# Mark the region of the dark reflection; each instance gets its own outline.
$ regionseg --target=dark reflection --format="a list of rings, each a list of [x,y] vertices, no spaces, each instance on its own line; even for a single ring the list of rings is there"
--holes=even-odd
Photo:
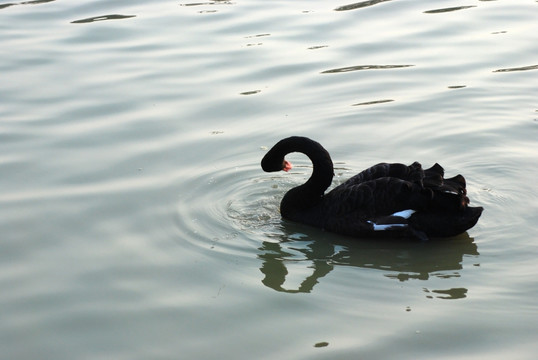
[[[312,241],[303,248],[294,247],[293,242],[283,243],[264,242],[260,250],[259,258],[263,260],[260,270],[266,277],[261,281],[265,286],[281,292],[294,293],[310,293],[319,280],[326,275],[334,268],[331,259],[334,254],[334,245],[321,241]],[[312,269],[310,274],[301,282],[297,289],[285,289],[283,286],[289,273],[286,264],[293,263],[298,264],[305,263],[305,267]],[[302,253],[300,257],[297,257],[296,252]]]
[[[436,9],[432,10],[424,11],[424,13],[432,14],[436,13],[440,13],[456,11],[470,8],[477,7],[475,6],[461,6],[457,7],[452,7],[448,8]]]
[[[31,1],[25,1],[16,3],[12,3],[0,4],[0,9],[3,9],[11,6],[18,5],[32,5],[46,3],[56,1],[54,0],[33,0]]]
[[[391,99],[384,99],[380,100],[377,100],[365,102],[353,104],[352,106],[358,106],[371,105],[385,103],[389,102],[393,102],[395,100]]]
[[[251,90],[253,91],[249,91],[241,92],[240,95],[253,95],[258,93],[262,91],[260,90]]]
[[[188,3],[183,3],[179,5],[181,6],[194,6],[213,5],[229,5],[234,4],[234,3],[228,0],[217,0],[213,1],[204,2]]]
[[[113,20],[131,18],[137,16],[135,15],[123,15],[114,14],[110,15],[107,15],[99,16],[77,20],[70,22],[75,24],[82,23],[88,23],[107,20]]]
[[[287,233],[278,238],[263,242],[258,256],[262,261],[261,271],[264,275],[262,282],[265,286],[280,292],[295,293],[310,293],[317,283],[337,266],[349,266],[382,270],[385,277],[399,281],[418,280],[427,280],[432,277],[441,278],[450,278],[459,277],[464,255],[479,255],[477,247],[472,238],[465,234],[450,239],[434,240],[427,242],[419,242],[404,240],[361,240],[341,237],[315,230],[312,237],[290,231],[289,224],[285,224]],[[465,297],[468,289],[458,288],[446,290],[424,290],[430,295],[426,296],[444,299],[456,299]],[[296,285],[284,285],[290,282],[289,278],[295,278]]]
[[[508,72],[521,71],[536,70],[538,69],[538,65],[531,65],[529,66],[520,67],[512,68],[507,68],[494,70],[493,72]]]
[[[451,288],[453,289],[443,290],[432,290],[431,293],[437,294],[436,296],[437,298],[450,300],[466,298],[467,290],[468,289],[462,288]],[[425,289],[423,290],[429,294],[429,290]],[[433,298],[433,296],[429,295],[428,298]]]
[[[39,4],[51,2],[56,1],[54,0],[34,0],[32,1],[28,1],[20,2],[20,4],[24,4],[24,5],[28,4],[30,5],[35,4]]]
[[[335,9],[335,11],[345,11],[372,6],[383,2],[392,1],[390,0],[370,0],[368,1],[364,1],[347,5],[341,6]]]
[[[318,45],[320,46],[314,46],[306,48],[309,50],[315,50],[323,48],[328,47],[328,45]]]
[[[263,34],[259,34],[253,35],[245,36],[245,38],[255,38],[262,37],[271,36],[271,34],[267,33],[261,33]]]
[[[402,68],[411,67],[415,65],[357,65],[359,66],[355,66],[339,68],[327,70],[321,72],[322,74],[329,73],[340,73],[353,71],[368,70],[389,69]]]

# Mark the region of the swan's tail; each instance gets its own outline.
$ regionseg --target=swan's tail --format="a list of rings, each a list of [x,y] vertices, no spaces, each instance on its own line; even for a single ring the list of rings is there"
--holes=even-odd
[[[462,211],[439,214],[428,212],[417,212],[408,220],[414,229],[424,232],[430,237],[446,237],[455,236],[464,232],[471,228],[476,224],[482,213],[483,209],[482,207],[470,207],[468,206]]]
[[[468,206],[470,201],[467,195],[465,178],[461,175],[457,175],[451,178],[444,178],[444,170],[438,163],[431,167],[431,168],[424,170],[424,175],[423,184],[424,188],[431,190],[433,195],[426,211],[419,211],[412,216],[409,220],[412,227],[423,232],[432,237],[441,237],[454,236],[464,232],[473,227],[477,222],[483,210],[483,207],[472,207]]]

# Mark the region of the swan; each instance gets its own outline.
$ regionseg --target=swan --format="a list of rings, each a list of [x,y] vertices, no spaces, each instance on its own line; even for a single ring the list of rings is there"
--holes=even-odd
[[[464,177],[460,175],[450,178],[444,178],[444,169],[437,163],[428,169],[423,169],[420,163],[416,162],[410,165],[395,163],[381,163],[364,170],[325,194],[326,189],[331,185],[334,174],[332,161],[329,154],[321,144],[306,137],[292,136],[279,141],[266,153],[261,162],[261,167],[266,172],[289,171],[293,165],[285,159],[286,155],[293,152],[303,153],[310,159],[313,165],[312,175],[305,183],[290,190],[283,196],[280,206],[281,216],[285,219],[319,228],[331,232],[359,238],[412,238],[424,241],[432,237],[451,237],[465,232],[476,224],[483,211],[482,207],[468,207],[470,201],[466,194],[466,183]]]

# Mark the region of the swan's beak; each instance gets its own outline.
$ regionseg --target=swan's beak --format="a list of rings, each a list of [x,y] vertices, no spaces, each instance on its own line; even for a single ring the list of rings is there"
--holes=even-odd
[[[292,165],[289,161],[285,160],[284,159],[283,164],[282,170],[286,172],[287,172],[292,169],[293,166]]]

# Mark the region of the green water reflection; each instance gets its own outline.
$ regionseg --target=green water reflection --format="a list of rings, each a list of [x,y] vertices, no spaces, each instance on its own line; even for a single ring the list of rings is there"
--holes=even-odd
[[[264,275],[262,282],[265,286],[280,292],[293,293],[311,293],[318,282],[338,266],[351,266],[359,268],[377,269],[383,271],[383,276],[402,282],[410,280],[427,280],[433,277],[441,279],[459,277],[464,255],[478,256],[479,252],[473,238],[465,234],[455,238],[421,243],[406,241],[384,241],[345,239],[339,238],[330,240],[322,234],[319,238],[311,239],[302,234],[292,234],[278,241],[274,239],[262,243],[258,257],[263,261],[260,270]],[[424,290],[428,297],[436,297],[442,299],[466,298],[467,289],[463,288],[447,289]],[[287,280],[291,277],[297,278],[297,272],[301,280],[296,287],[287,286]]]

